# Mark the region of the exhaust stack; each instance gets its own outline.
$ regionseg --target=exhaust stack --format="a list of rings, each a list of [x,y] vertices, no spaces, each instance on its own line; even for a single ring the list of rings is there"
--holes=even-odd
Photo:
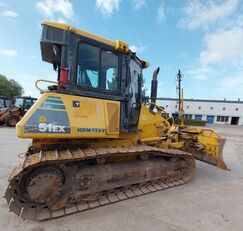
[[[159,67],[155,69],[153,74],[153,78],[151,82],[151,94],[150,99],[151,97],[151,103],[155,103],[154,104],[156,103],[157,95],[158,82],[157,77],[160,69]],[[154,108],[154,105],[150,105],[150,110],[151,112]]]

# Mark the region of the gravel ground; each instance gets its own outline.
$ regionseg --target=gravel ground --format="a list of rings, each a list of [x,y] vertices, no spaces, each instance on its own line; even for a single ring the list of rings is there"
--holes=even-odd
[[[0,198],[0,230],[39,231],[95,230],[171,230],[221,230],[243,230],[243,218],[242,220],[243,209],[243,127],[229,126],[209,126],[227,139],[224,151],[224,158],[231,171],[224,171],[197,161],[197,167],[195,176],[188,184],[162,191],[92,210],[49,221],[39,222],[21,219],[9,212],[4,198]],[[15,137],[15,129],[0,127],[0,195],[3,196],[7,185],[7,179],[15,165],[20,161],[17,154],[25,151],[30,140],[22,140]]]

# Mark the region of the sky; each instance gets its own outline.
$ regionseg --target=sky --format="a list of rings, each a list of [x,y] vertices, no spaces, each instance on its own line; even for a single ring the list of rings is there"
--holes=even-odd
[[[150,83],[153,72],[156,67],[160,67],[158,91],[158,97],[177,97],[177,88],[176,76],[179,68],[183,75],[182,84],[184,91],[184,98],[205,99],[212,99],[243,100],[243,0],[191,0],[187,1],[173,0],[50,0],[0,0],[0,73],[19,82],[23,87],[26,95],[38,97],[39,93],[34,84],[37,79],[56,80],[56,74],[53,70],[51,65],[42,61],[40,51],[41,21],[46,20],[61,22],[94,33],[112,40],[119,39],[129,44],[130,49],[137,52],[138,57],[149,62],[151,66],[143,72],[147,94],[150,94]]]

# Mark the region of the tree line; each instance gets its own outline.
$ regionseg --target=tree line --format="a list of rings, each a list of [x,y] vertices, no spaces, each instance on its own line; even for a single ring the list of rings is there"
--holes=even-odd
[[[12,79],[9,79],[3,75],[0,74],[0,97],[4,97],[12,99],[12,98],[21,96],[24,92],[24,90],[22,86],[19,83]]]

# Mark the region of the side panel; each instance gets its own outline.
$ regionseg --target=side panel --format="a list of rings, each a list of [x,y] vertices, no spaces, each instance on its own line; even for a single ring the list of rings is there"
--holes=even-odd
[[[119,105],[117,103],[111,102],[109,102],[105,104],[106,117],[107,133],[108,134],[119,134]]]
[[[144,139],[155,138],[162,137],[168,135],[170,128],[171,127],[168,121],[167,121],[161,116],[161,112],[154,113],[154,114],[149,111],[149,108],[143,105],[142,104],[139,120],[138,128],[141,129],[141,138]]]
[[[17,136],[23,138],[91,138],[118,138],[119,134],[120,108],[120,102],[115,101],[105,100],[76,96],[52,93],[44,93],[31,108],[17,125],[16,128]]]

